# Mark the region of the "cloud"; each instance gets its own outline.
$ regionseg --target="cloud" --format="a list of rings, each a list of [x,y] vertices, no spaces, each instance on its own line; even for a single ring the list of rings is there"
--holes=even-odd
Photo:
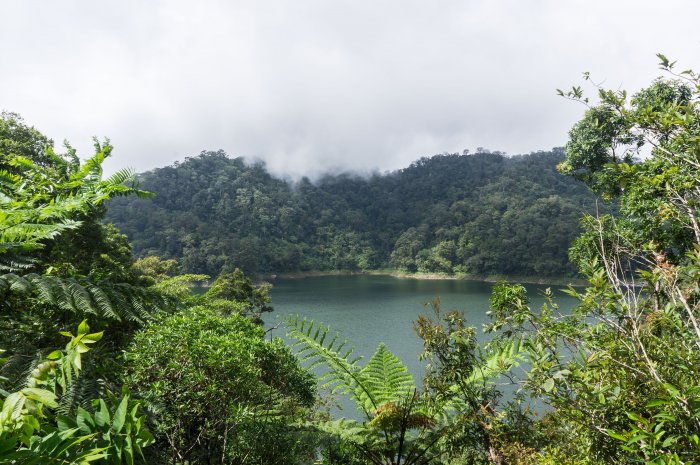
[[[363,2],[339,0],[229,2],[215,1],[184,2],[180,0],[100,2],[27,0],[2,5],[0,107],[20,114],[54,139],[67,138],[83,152],[89,151],[91,136],[109,136],[117,149],[108,169],[130,166],[142,171],[209,150],[225,149],[230,155],[264,159],[275,173],[296,176],[340,169],[381,170],[400,168],[421,156],[481,146],[518,154],[564,144],[568,128],[582,115],[583,107],[556,97],[554,89],[580,83],[581,72],[588,71],[607,86],[638,89],[658,74],[654,54],[661,51],[691,68],[700,50],[700,38],[693,28],[678,27],[683,18],[698,17],[700,4],[677,0],[667,1],[662,8],[652,1],[451,1],[430,2],[405,0]]]

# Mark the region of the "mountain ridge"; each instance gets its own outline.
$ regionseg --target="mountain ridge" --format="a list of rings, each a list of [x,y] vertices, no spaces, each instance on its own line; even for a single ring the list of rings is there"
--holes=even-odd
[[[180,260],[182,271],[214,275],[238,267],[249,273],[267,273],[305,271],[398,269],[410,272],[554,276],[571,275],[575,272],[567,259],[567,248],[578,232],[580,213],[596,211],[596,198],[580,183],[555,171],[564,151],[555,147],[552,151],[510,156],[501,153],[443,154],[419,159],[408,167],[387,173],[375,173],[367,177],[347,172],[322,176],[313,182],[306,177],[294,182],[270,175],[263,163],[247,164],[243,158],[230,158],[224,151],[204,152],[179,163],[139,174],[140,187],[156,194],[153,200],[121,198],[110,201],[107,218],[128,235],[137,256],[153,255]]]

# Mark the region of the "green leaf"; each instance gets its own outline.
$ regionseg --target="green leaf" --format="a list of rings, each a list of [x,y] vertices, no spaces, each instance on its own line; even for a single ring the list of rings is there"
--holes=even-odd
[[[78,407],[77,411],[76,420],[76,424],[80,429],[81,433],[87,435],[92,433],[96,430],[96,425],[92,415],[87,411],[81,407]]]
[[[19,419],[21,412],[24,407],[27,398],[20,392],[16,392],[10,394],[5,400],[1,411],[0,412],[0,427],[7,425],[16,420]]]
[[[617,433],[611,430],[606,430],[607,434],[611,437],[618,440],[625,442],[627,442],[627,438],[625,435]]]
[[[553,389],[555,384],[555,382],[553,378],[548,378],[543,384],[543,386],[542,386],[545,391],[546,392],[550,393]]]
[[[94,416],[96,425],[102,430],[104,427],[109,425],[110,421],[110,414],[106,404],[103,399],[99,399],[98,402],[99,409],[96,411]]]
[[[133,465],[134,463],[134,451],[132,445],[132,441],[130,436],[126,436],[125,438],[124,449],[124,457],[127,464],[128,465]]]
[[[141,429],[136,436],[137,438],[137,443],[140,448],[144,448],[151,445],[155,442],[155,437],[146,429]]]
[[[95,333],[87,334],[83,337],[82,341],[85,343],[94,343],[102,339],[103,335],[104,335],[104,331],[103,331]]]
[[[58,407],[58,403],[56,401],[56,395],[52,392],[45,389],[37,388],[24,388],[21,392],[28,398],[52,408]]]
[[[363,401],[367,404],[363,407],[367,410],[377,409],[389,402],[396,402],[410,394],[416,388],[414,379],[404,364],[391,352],[391,351],[390,352],[382,342],[361,372],[361,376],[364,382],[362,388],[357,390],[356,396]],[[367,392],[367,397],[363,394]]]
[[[71,418],[64,415],[58,415],[56,418],[57,428],[58,426],[59,431],[63,431],[75,428],[79,426],[75,420]],[[89,434],[89,430],[88,432],[85,434]],[[81,427],[81,432],[83,432],[82,429]]]
[[[128,405],[129,396],[124,396],[114,414],[114,417],[112,425],[112,430],[116,433],[121,432],[125,422]]]
[[[671,396],[676,399],[680,397],[680,391],[674,386],[668,383],[664,383],[663,385]]]

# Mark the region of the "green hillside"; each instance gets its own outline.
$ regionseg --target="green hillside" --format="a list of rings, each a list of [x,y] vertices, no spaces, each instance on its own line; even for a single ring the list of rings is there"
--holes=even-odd
[[[141,188],[156,194],[155,199],[119,198],[110,201],[107,219],[129,236],[136,254],[180,259],[182,271],[214,275],[239,267],[249,273],[273,273],[295,271],[360,270],[391,268],[414,272],[464,273],[475,275],[571,275],[574,269],[567,260],[567,249],[579,231],[579,217],[596,209],[596,199],[582,184],[558,173],[555,166],[563,160],[563,150],[556,150],[509,157],[499,153],[445,154],[422,158],[403,170],[366,177],[350,174],[327,175],[314,182],[304,178],[295,183],[273,177],[262,164],[247,165],[242,158],[229,158],[223,151],[205,152],[179,163],[139,175]]]

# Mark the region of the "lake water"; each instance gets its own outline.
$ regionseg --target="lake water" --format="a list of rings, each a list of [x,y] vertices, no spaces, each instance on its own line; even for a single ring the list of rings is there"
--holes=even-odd
[[[417,360],[423,346],[413,329],[413,321],[421,314],[432,315],[432,310],[424,305],[436,297],[440,298],[443,312],[455,309],[463,311],[470,326],[476,326],[478,337],[483,342],[488,338],[481,329],[490,320],[486,314],[493,283],[458,280],[428,280],[395,278],[390,276],[356,275],[352,276],[326,276],[295,279],[278,279],[273,281],[272,296],[275,312],[265,316],[268,324],[283,322],[289,314],[299,314],[330,325],[332,330],[338,331],[356,347],[356,353],[369,358],[381,341],[406,364],[419,383],[422,376],[424,363]],[[533,309],[539,308],[543,302],[541,295],[547,285],[526,285]],[[561,287],[551,286],[562,311],[572,308],[576,301],[561,292]],[[274,334],[283,335],[285,327],[281,324]]]

